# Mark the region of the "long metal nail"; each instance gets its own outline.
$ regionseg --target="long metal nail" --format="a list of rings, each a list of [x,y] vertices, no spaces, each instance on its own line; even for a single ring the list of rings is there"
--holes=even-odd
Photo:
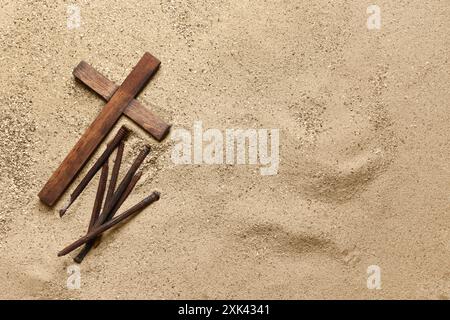
[[[123,139],[128,135],[129,131],[125,126],[122,126],[112,141],[107,144],[107,148],[95,163],[72,193],[66,205],[59,211],[60,217],[62,217],[66,212],[71,205],[78,197],[83,191],[98,171],[108,159],[110,155],[116,148]]]
[[[122,196],[118,203],[113,210],[110,215],[109,217],[108,215],[107,221],[111,220],[111,219],[127,198],[134,188],[141,177],[143,172],[139,171],[133,178],[127,188],[125,192]],[[81,263],[86,256],[93,247],[97,247],[97,245],[101,239],[101,235],[96,238],[86,243],[82,250],[79,253],[74,259],[75,262],[80,263]]]
[[[108,162],[105,162],[102,168],[101,174],[97,191],[92,212],[90,221],[88,229],[88,232],[92,230],[100,214],[105,193],[108,175]],[[81,263],[89,250],[83,250],[73,259],[77,263]]]
[[[113,219],[97,227],[93,230],[84,236],[62,250],[58,254],[58,256],[63,256],[69,253],[82,245],[87,242],[95,238],[104,232],[131,216],[136,214],[146,207],[160,198],[160,192],[154,192],[140,202]]]

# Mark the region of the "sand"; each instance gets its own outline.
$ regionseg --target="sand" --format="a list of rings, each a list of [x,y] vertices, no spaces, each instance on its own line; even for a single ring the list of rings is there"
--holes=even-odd
[[[366,25],[368,1],[209,1],[201,0],[179,1],[19,1],[3,0],[0,5],[0,115],[1,149],[0,208],[0,299],[158,299],[311,298],[330,299],[450,299],[449,140],[449,85],[450,11],[446,1],[377,1],[383,13],[381,30],[368,30]],[[55,207],[49,208],[39,202],[37,193],[105,103],[73,78],[71,71],[83,59],[120,84],[146,50],[162,60],[161,69],[138,98],[175,128],[192,128],[194,121],[202,121],[204,128],[278,128],[280,132],[280,166],[277,175],[262,176],[253,165],[175,165],[170,159],[173,142],[170,138],[159,144],[123,116],[116,127],[125,124],[134,130],[126,145],[124,166],[128,166],[144,144],[150,142],[154,151],[144,165],[143,178],[124,206],[131,206],[155,189],[162,193],[161,200],[124,225],[104,236],[101,244],[80,264],[81,288],[69,291],[67,268],[73,265],[73,254],[58,259],[55,253],[85,233],[98,181],[97,176],[63,219],[56,213],[68,196],[67,192]],[[367,268],[372,264],[381,268],[381,290],[367,289]],[[76,4],[81,10],[81,28],[67,29],[67,4]]]

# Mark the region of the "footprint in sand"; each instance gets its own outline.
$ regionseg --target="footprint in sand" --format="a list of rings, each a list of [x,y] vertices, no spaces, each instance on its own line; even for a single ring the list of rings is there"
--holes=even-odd
[[[291,124],[296,123],[294,133],[288,138],[290,143],[296,146],[295,150],[283,155],[286,174],[294,178],[290,180],[296,187],[300,187],[306,195],[328,202],[344,201],[349,199],[362,189],[371,181],[391,162],[396,145],[395,136],[390,129],[390,121],[384,105],[379,102],[379,86],[370,81],[366,81],[335,76],[322,77],[321,83],[315,78],[314,86],[305,90],[300,101],[290,106]]]

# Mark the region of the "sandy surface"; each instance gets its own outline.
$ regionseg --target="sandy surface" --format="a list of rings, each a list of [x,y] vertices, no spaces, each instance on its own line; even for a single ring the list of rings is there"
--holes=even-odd
[[[448,299],[450,295],[450,233],[449,90],[450,8],[447,1],[377,1],[382,11],[382,30],[367,30],[367,1],[208,1],[202,0],[178,1],[75,1],[81,9],[82,28],[69,30],[66,25],[66,1],[0,1],[0,133],[1,166],[0,189],[0,274],[1,298],[149,298],[411,298]],[[261,176],[256,166],[175,166],[170,159],[173,142],[169,139],[159,144],[123,117],[116,126],[127,124],[135,131],[127,143],[125,159],[128,166],[144,143],[151,143],[154,151],[144,165],[144,177],[125,205],[133,204],[155,189],[161,191],[163,198],[124,226],[109,233],[81,265],[81,290],[67,290],[67,269],[74,255],[56,258],[57,251],[85,233],[95,193],[98,176],[62,220],[57,213],[68,194],[52,209],[39,203],[37,193],[103,106],[103,101],[73,79],[71,72],[81,59],[86,60],[114,81],[121,82],[146,50],[163,61],[160,71],[138,98],[177,128],[192,128],[193,122],[201,119],[205,128],[280,128],[280,168],[277,176]],[[369,290],[366,285],[368,265],[381,267],[382,290]]]

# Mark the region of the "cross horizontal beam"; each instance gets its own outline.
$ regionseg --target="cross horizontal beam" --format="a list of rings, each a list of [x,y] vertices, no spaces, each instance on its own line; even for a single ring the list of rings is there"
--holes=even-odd
[[[134,98],[125,109],[123,113],[151,135],[158,141],[162,141],[170,130],[170,125],[165,122]],[[119,87],[112,81],[111,81],[86,62],[82,60],[73,72],[74,76],[107,101],[109,101]]]

